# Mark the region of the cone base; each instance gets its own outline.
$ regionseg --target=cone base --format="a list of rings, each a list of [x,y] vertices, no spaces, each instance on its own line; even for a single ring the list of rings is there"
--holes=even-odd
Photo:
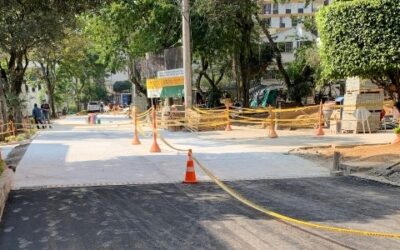
[[[141,143],[138,139],[134,139],[131,144],[134,145],[140,145]]]
[[[232,129],[230,125],[227,125],[226,129],[225,127],[225,131],[232,131]]]
[[[184,181],[181,183],[186,184],[198,184],[198,182],[196,181]]]
[[[272,132],[271,130],[268,136],[269,138],[273,139],[278,138],[278,137],[277,133],[273,130]]]
[[[321,136],[325,135],[325,134],[322,128],[320,128],[316,130],[315,135],[317,136]]]
[[[193,172],[193,174],[187,173],[185,177],[185,180],[182,182],[185,184],[196,184],[198,183],[197,180],[196,176]]]
[[[157,153],[161,152],[161,150],[159,146],[156,142],[154,142],[151,147],[150,150],[151,153]]]

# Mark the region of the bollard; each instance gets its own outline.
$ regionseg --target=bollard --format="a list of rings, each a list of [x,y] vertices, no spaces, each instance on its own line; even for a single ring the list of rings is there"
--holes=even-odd
[[[132,145],[140,145],[141,143],[138,136],[137,121],[137,110],[135,106],[133,111],[134,113],[133,119],[134,127],[134,137],[132,143]]]
[[[157,117],[155,108],[153,107],[152,113],[153,121],[153,143],[150,149],[150,152],[153,153],[157,153],[161,152],[161,150],[157,142]]]
[[[225,104],[226,108],[227,118],[227,124],[225,130],[226,131],[232,131],[232,128],[230,122],[230,116],[229,111],[230,113],[229,108],[230,105],[227,101]]]
[[[340,166],[340,160],[341,156],[340,152],[336,151],[334,151],[333,158],[333,163],[332,167],[331,172],[330,171],[331,176],[341,176],[343,175],[343,171],[341,171]]]
[[[322,116],[323,116],[322,112],[323,106],[322,99],[320,103],[319,116],[319,122],[318,127],[315,133],[316,136],[323,136],[324,134],[324,132],[322,126]]]
[[[274,138],[278,138],[278,136],[275,130],[275,122],[273,116],[272,108],[270,104],[269,106],[270,124],[270,128],[269,132],[268,137],[273,139]]]

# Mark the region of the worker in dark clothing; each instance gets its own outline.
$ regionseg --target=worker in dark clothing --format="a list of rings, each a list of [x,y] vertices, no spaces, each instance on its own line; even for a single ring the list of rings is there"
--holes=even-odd
[[[43,116],[42,111],[37,105],[38,104],[34,104],[34,107],[32,111],[32,115],[35,121],[35,125],[36,124],[38,129],[40,129],[39,123],[40,124],[42,124],[42,128],[44,129],[45,127],[42,120]]]
[[[41,110],[42,112],[43,118],[42,120],[45,125],[46,123],[48,127],[51,128],[53,127],[50,124],[50,107],[48,103],[44,102],[43,102],[41,106]]]

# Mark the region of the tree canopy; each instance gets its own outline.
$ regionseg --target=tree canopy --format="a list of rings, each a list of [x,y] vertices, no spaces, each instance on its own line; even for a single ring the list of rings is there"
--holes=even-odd
[[[325,76],[334,78],[343,77],[358,76],[371,79],[382,86],[392,90],[396,90],[400,94],[400,4],[399,0],[355,0],[338,2],[324,8],[317,15],[318,28],[321,38],[321,58]],[[395,88],[389,88],[390,85],[395,86]]]

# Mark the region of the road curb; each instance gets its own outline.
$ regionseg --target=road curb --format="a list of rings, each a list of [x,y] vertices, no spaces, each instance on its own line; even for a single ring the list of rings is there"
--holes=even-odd
[[[364,146],[373,146],[388,145],[392,143],[366,143],[364,144],[351,144],[345,145],[347,144],[341,145],[331,144],[325,145],[309,146],[299,147],[291,149],[286,153],[289,154],[297,150],[304,150],[322,148],[339,148],[337,149],[344,148],[350,148]]]
[[[5,169],[0,177],[0,221],[1,221],[4,209],[8,198],[9,192],[10,192],[14,177],[14,172],[10,169]]]

